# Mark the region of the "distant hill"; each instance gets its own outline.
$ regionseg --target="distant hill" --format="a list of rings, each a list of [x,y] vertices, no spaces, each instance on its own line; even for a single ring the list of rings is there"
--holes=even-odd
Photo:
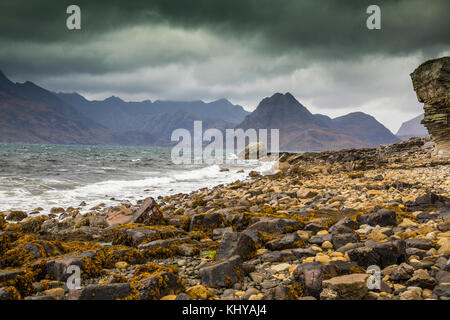
[[[378,146],[381,144],[391,144],[399,141],[399,139],[388,129],[374,118],[374,117],[362,112],[354,112],[343,116],[335,118],[331,120],[331,128],[336,131],[350,136],[362,141],[368,146]]]
[[[396,134],[396,136],[402,140],[407,140],[412,137],[424,137],[428,135],[428,132],[426,128],[421,122],[424,117],[424,113],[414,118],[403,123]]]
[[[223,131],[228,128],[233,128],[234,124],[223,120],[215,119],[209,119],[187,111],[179,111],[159,114],[149,119],[143,129],[143,130],[167,140],[170,140],[173,131],[179,128],[187,129],[191,134],[193,136],[194,121],[198,120],[202,120],[202,130],[204,131],[210,128],[214,128]]]
[[[72,106],[85,116],[95,121],[112,130],[126,131],[129,130],[143,130],[154,117],[164,114],[173,114],[180,111],[187,112],[202,118],[209,119],[216,119],[236,124],[242,121],[249,112],[245,111],[241,106],[231,104],[227,99],[222,99],[208,103],[201,101],[153,101],[147,100],[140,102],[126,102],[117,97],[113,96],[101,101],[90,101],[86,99],[78,93],[58,93],[57,96]]]
[[[400,141],[388,129],[371,116],[360,112],[353,113],[333,119],[327,116],[318,114],[314,115],[289,93],[284,94],[276,93],[272,97],[263,99],[254,112],[247,116],[243,122],[235,127],[244,129],[255,128],[276,128],[280,129],[280,150],[289,150],[316,151],[322,150],[363,147],[373,147],[382,144],[388,144]]]
[[[65,144],[154,144],[157,138],[148,133],[137,132],[119,133],[108,129],[83,115],[70,105],[66,103],[49,91],[42,88],[31,82],[19,83],[12,83],[0,70],[0,142],[46,143]]]
[[[13,83],[0,71],[0,142],[48,143],[63,144],[150,145],[170,146],[174,144],[170,138],[174,129],[183,128],[189,130],[192,135],[194,120],[202,120],[203,130],[214,128],[223,131],[230,128],[280,129],[280,149],[294,151],[313,151],[348,148],[369,147],[396,142],[400,140],[373,117],[361,112],[357,112],[333,119],[325,115],[313,114],[289,93],[284,94],[278,93],[262,100],[254,112],[249,113],[240,106],[231,104],[228,100],[222,99],[208,103],[201,101],[158,101],[126,102],[116,96],[100,101],[91,101],[76,93],[53,93],[31,82]]]

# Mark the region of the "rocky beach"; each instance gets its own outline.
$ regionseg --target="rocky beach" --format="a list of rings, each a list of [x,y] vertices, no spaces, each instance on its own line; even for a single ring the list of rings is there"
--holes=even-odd
[[[117,205],[98,204],[90,208],[84,201],[75,207],[53,207],[47,215],[41,207],[28,212],[13,210],[0,213],[0,300],[56,300],[316,300],[450,300],[450,162],[448,146],[448,83],[449,57],[425,62],[411,75],[419,100],[426,102],[424,123],[434,135],[371,148],[301,153],[283,153],[279,155],[277,171],[269,175],[253,170],[244,179],[194,191],[133,201],[125,199]],[[238,169],[218,168],[219,175]]]
[[[113,207],[100,204],[85,214],[80,213],[81,207],[53,208],[50,214],[36,216],[33,212],[11,211],[0,214],[0,298],[36,300],[65,299],[113,299],[214,300],[309,299],[332,300],[344,299],[443,300],[450,298],[450,159],[433,154],[435,143],[429,139],[413,138],[407,141],[377,148],[359,149],[298,154],[281,153],[278,173],[264,176],[252,171],[247,179],[189,193],[141,200],[134,203],[127,201]],[[378,266],[380,270],[380,287],[369,290],[367,283],[369,266]],[[72,289],[68,287],[70,265],[81,268],[81,288]]]

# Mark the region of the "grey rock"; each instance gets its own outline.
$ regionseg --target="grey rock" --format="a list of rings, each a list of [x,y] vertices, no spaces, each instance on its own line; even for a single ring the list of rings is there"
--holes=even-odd
[[[116,283],[118,284],[96,285],[89,285],[80,289],[70,290],[68,296],[68,300],[113,300],[127,297],[131,293],[131,289],[129,283]]]
[[[209,286],[217,288],[218,287],[227,287],[231,286],[239,280],[243,276],[242,263],[242,259],[240,255],[236,255],[226,260],[221,261],[207,266],[201,269],[199,273],[202,283]]]
[[[361,215],[357,216],[357,220],[359,224],[367,224],[371,226],[377,226],[375,225],[384,226],[394,226],[397,224],[396,220],[396,216],[395,212],[390,210],[384,209],[383,209],[378,210],[378,211]]]

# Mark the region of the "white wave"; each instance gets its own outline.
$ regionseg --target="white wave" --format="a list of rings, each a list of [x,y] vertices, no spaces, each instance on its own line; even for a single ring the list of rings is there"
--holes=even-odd
[[[40,213],[48,213],[53,206],[61,207],[78,206],[81,201],[88,203],[81,212],[87,212],[90,208],[103,202],[107,205],[116,205],[120,199],[134,201],[150,196],[154,197],[180,193],[189,193],[195,190],[206,187],[210,188],[219,184],[226,184],[238,180],[243,180],[247,178],[250,171],[255,170],[265,174],[269,173],[274,163],[249,160],[242,165],[236,166],[229,166],[229,171],[221,172],[219,164],[195,169],[181,170],[174,170],[159,172],[152,171],[146,172],[136,172],[136,179],[110,180],[86,184],[75,183],[66,181],[50,180],[43,179],[39,180],[33,179],[31,186],[25,182],[14,185],[7,191],[0,191],[0,212],[12,209],[30,211],[39,206],[45,209]],[[244,172],[237,172],[242,168]]]

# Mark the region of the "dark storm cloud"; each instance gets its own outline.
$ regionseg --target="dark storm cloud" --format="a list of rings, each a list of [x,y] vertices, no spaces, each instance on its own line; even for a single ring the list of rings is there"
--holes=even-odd
[[[0,3],[0,37],[4,39],[45,42],[60,41],[82,41],[103,32],[114,31],[128,26],[165,22],[185,28],[204,28],[233,37],[246,37],[259,36],[268,43],[273,51],[288,50],[294,48],[335,48],[340,50],[328,54],[344,57],[344,54],[374,52],[403,52],[428,47],[437,47],[447,44],[450,34],[450,20],[448,16],[450,9],[450,2],[446,0],[425,1],[421,0],[384,0],[380,1],[366,0],[259,0],[138,0],[130,1],[116,0],[92,1],[88,0],[68,1],[43,1],[7,0]],[[71,32],[65,29],[65,10],[68,5],[76,2],[82,9],[83,21],[83,31],[78,33]],[[366,9],[373,2],[381,6],[383,22],[381,31],[369,33],[365,27]]]
[[[361,110],[374,115],[393,130],[403,121],[422,112],[411,86],[409,73],[424,60],[450,53],[450,0],[191,0],[105,0],[101,1],[85,0],[1,0],[0,5],[0,68],[15,81],[31,80],[54,91],[78,91],[92,98],[102,98],[114,94],[130,100],[149,99],[199,99],[210,100],[225,97],[252,110],[262,98],[277,92],[289,91],[314,112],[323,112],[336,116],[352,111]],[[66,28],[66,8],[71,4],[80,5],[82,14],[82,30],[70,31]],[[366,7],[374,3],[381,7],[381,30],[367,30],[366,25]]]

